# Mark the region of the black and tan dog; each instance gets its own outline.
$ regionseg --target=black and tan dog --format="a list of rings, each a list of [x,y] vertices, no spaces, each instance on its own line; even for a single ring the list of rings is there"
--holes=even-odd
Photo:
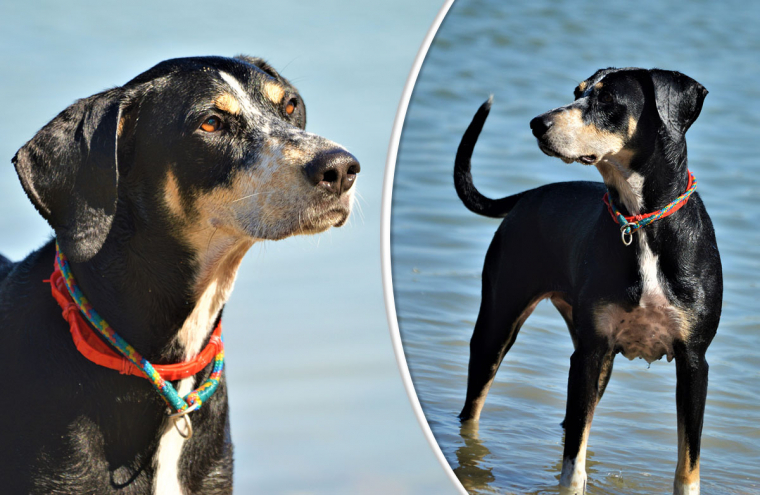
[[[515,340],[519,330],[539,301],[549,297],[566,321],[576,350],[571,357],[565,426],[564,459],[560,483],[568,493],[582,494],[586,485],[585,460],[587,440],[593,413],[611,374],[615,354],[621,353],[630,359],[641,357],[650,362],[665,356],[676,359],[678,432],[679,444],[674,490],[678,495],[699,493],[699,453],[709,369],[704,355],[718,328],[722,299],[722,270],[712,224],[701,200],[696,192],[680,210],[624,237],[602,200],[605,191],[624,215],[638,215],[662,209],[687,190],[688,177],[685,133],[698,116],[707,92],[697,81],[677,72],[635,69],[604,69],[584,81],[575,89],[575,101],[534,118],[530,123],[540,149],[547,155],[598,167],[605,184],[590,182],[555,183],[497,200],[486,199],[473,186],[470,170],[471,153],[490,109],[490,101],[482,106],[464,135],[457,156],[454,176],[457,192],[468,209],[485,216],[504,217],[488,251],[483,271],[481,308],[471,341],[467,397],[460,419],[477,420],[498,367]]]
[[[162,364],[188,361],[206,345],[230,294],[241,259],[254,242],[320,232],[347,222],[359,163],[342,146],[305,131],[305,106],[296,89],[261,59],[240,56],[233,59],[217,57],[186,58],[164,61],[124,85],[78,101],[50,122],[18,152],[13,161],[27,195],[51,227],[81,289],[101,316],[150,362]],[[55,246],[53,241],[15,265],[0,256],[0,317],[3,388],[0,481],[3,493],[77,494],[92,493],[218,494],[232,492],[232,453],[225,382],[192,416],[194,435],[186,440],[167,417],[166,405],[146,379],[123,375],[90,362],[74,348],[68,325],[46,282],[53,269]],[[174,383],[182,396],[209,377],[211,363],[198,374]]]

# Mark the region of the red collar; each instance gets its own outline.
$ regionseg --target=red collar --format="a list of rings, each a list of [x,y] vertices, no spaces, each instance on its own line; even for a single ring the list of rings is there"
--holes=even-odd
[[[637,223],[654,216],[659,215],[657,219],[664,218],[674,213],[687,203],[690,195],[694,191],[690,191],[695,181],[693,174],[688,170],[688,184],[685,192],[664,208],[647,214],[640,215],[624,216],[614,208],[609,198],[609,192],[605,193],[602,199],[607,207],[610,214],[615,221],[619,222],[619,216],[625,219],[626,223]]]
[[[60,270],[56,267],[49,281],[52,294],[63,310],[63,317],[68,321],[72,337],[77,350],[90,361],[101,366],[119,371],[122,374],[128,374],[145,378],[145,374],[127,359],[116,352],[98,336],[81,314],[79,309],[67,290]],[[213,361],[215,356],[222,348],[221,334],[222,330],[221,319],[213,332],[207,346],[192,360],[180,363],[168,365],[153,365],[154,369],[159,373],[164,380],[175,381],[195,375]]]

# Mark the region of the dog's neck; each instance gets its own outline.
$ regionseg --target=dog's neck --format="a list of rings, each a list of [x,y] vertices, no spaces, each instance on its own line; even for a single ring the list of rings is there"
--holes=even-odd
[[[160,234],[156,229],[150,232],[133,233],[126,242],[121,235],[112,235],[95,258],[81,264],[72,264],[72,271],[80,287],[95,309],[111,325],[113,329],[147,359],[155,363],[174,363],[188,360],[196,356],[207,342],[231,293],[239,266],[244,255],[254,242],[249,239],[242,239],[223,233],[210,231],[206,249],[200,253],[191,253],[186,244],[167,234]]]
[[[685,146],[682,153],[674,156],[665,156],[661,153],[652,153],[647,156],[636,155],[625,149],[616,154],[603,157],[596,165],[610,194],[610,198],[623,214],[629,216],[649,213],[661,209],[685,191],[688,183],[688,176]]]

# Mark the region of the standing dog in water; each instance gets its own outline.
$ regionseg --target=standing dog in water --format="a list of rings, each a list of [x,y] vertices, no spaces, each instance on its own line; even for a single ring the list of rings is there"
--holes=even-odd
[[[499,365],[514,342],[521,326],[540,300],[549,298],[566,321],[575,347],[569,373],[563,463],[560,484],[566,493],[582,495],[586,488],[585,455],[592,416],[608,382],[616,353],[632,358],[676,360],[678,435],[678,461],[675,473],[674,494],[699,494],[700,441],[707,389],[708,365],[704,355],[718,328],[722,302],[722,269],[712,223],[698,194],[693,192],[697,184],[687,167],[686,132],[699,115],[707,89],[684,74],[672,71],[610,68],[599,71],[576,87],[574,102],[536,117],[529,123],[541,151],[550,156],[597,167],[605,183],[585,182],[555,183],[496,200],[485,198],[473,185],[469,160],[490,109],[490,100],[480,108],[463,137],[457,155],[454,174],[456,190],[467,208],[484,216],[504,218],[487,252],[483,271],[481,307],[471,341],[466,402],[460,416],[463,421],[477,420]]]
[[[3,493],[76,494],[219,494],[232,492],[232,454],[220,324],[222,309],[229,296],[242,258],[254,242],[317,233],[345,223],[351,211],[358,161],[340,145],[305,131],[305,106],[297,90],[262,59],[240,56],[232,59],[215,56],[166,60],[122,86],[74,102],[20,149],[13,161],[27,196],[55,231],[56,239],[16,264],[0,256],[0,326],[3,341],[0,365],[6,401],[0,410],[2,458],[0,478]],[[100,335],[111,337],[113,331],[122,337],[110,348]],[[98,336],[84,317],[105,330]],[[114,351],[125,347],[125,358]]]

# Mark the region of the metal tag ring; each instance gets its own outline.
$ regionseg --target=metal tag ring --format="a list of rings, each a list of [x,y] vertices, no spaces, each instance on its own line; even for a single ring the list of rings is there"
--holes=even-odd
[[[187,440],[191,438],[193,434],[192,424],[189,417],[189,413],[193,412],[200,407],[198,403],[194,403],[193,405],[182,411],[169,415],[169,417],[172,421],[180,436]],[[185,423],[185,430],[180,429],[178,422],[183,419]]]
[[[631,245],[633,237],[633,233],[636,232],[630,227],[635,227],[637,224],[629,222],[622,226],[620,230],[621,230],[621,238],[623,243],[627,246]]]

